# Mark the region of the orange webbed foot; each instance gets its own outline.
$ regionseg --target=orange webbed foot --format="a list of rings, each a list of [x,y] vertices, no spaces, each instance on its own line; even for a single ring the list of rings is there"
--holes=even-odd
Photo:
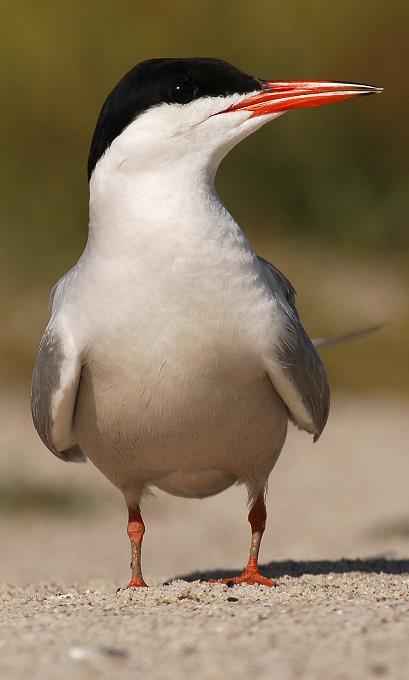
[[[268,578],[264,576],[258,571],[249,570],[245,569],[239,576],[227,578],[210,580],[210,583],[219,583],[227,585],[227,586],[239,584],[256,585],[256,584],[261,585],[268,587],[274,587],[278,586],[278,582]]]
[[[149,587],[145,582],[142,576],[137,576],[139,577],[133,577],[128,584],[128,588],[148,587]]]

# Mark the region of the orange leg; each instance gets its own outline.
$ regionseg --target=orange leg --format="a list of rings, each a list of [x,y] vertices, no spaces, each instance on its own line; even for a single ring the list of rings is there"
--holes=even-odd
[[[131,542],[131,565],[132,575],[128,587],[147,587],[142,575],[141,562],[141,550],[142,542],[145,531],[145,526],[141,515],[139,506],[128,507],[129,514],[127,532]]]
[[[261,541],[262,536],[264,532],[266,519],[266,510],[263,496],[258,496],[249,513],[248,518],[252,532],[252,536],[249,559],[246,567],[240,576],[215,580],[210,582],[216,583],[233,584],[258,584],[270,587],[278,585],[276,582],[260,574],[258,567],[258,558]]]

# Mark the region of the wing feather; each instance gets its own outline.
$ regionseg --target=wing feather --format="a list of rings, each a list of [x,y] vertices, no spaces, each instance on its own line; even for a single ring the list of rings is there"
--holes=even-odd
[[[81,360],[67,334],[51,320],[42,339],[33,374],[31,400],[33,422],[40,437],[49,450],[62,460],[79,462],[87,459],[75,440],[72,430],[72,426],[77,395],[81,372]]]
[[[328,381],[324,367],[309,337],[301,324],[295,304],[295,289],[282,273],[267,261],[259,257],[259,261],[265,274],[267,282],[276,302],[281,318],[282,331],[278,348],[273,348],[270,356],[267,360],[267,370],[272,383],[286,405],[291,419],[301,428],[314,435],[314,441],[318,439],[324,428],[328,417],[330,400]]]

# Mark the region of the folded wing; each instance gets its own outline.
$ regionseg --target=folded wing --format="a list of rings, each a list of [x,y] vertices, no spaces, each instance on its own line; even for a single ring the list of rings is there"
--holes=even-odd
[[[329,388],[325,369],[309,337],[301,324],[295,305],[295,290],[283,274],[267,261],[259,257],[259,261],[275,301],[280,319],[281,330],[278,344],[271,347],[271,353],[267,358],[267,369],[271,382],[285,404],[290,417],[296,425],[314,435],[314,441],[318,439],[324,428],[327,420],[330,401]]]
[[[75,440],[72,429],[75,406],[81,371],[81,359],[68,332],[64,330],[63,326],[52,319],[44,334],[42,339],[33,374],[31,400],[32,412],[34,424],[41,439],[51,452],[63,460],[79,462],[87,459]]]

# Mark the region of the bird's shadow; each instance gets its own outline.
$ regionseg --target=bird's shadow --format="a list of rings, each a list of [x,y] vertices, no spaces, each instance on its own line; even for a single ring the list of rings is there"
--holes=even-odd
[[[322,560],[296,561],[291,560],[271,562],[260,566],[261,573],[270,578],[274,579],[286,576],[297,578],[306,575],[342,574],[354,572],[373,574],[387,574],[398,575],[409,574],[409,559],[394,559],[383,557],[372,557],[374,558],[356,559]],[[217,569],[217,570],[201,572],[199,571],[178,576],[171,580],[183,580],[188,582],[199,581],[207,581],[211,579],[217,579],[238,576],[241,571],[228,571]]]

